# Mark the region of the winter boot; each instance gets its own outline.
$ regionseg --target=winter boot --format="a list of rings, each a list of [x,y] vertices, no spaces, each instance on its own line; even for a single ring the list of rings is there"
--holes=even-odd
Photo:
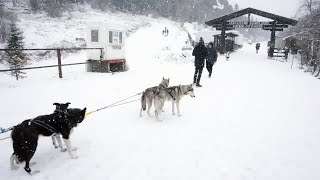
[[[196,84],[200,84],[201,74],[199,72],[197,79]]]
[[[193,81],[193,85],[197,84],[196,83],[197,75],[195,73]]]

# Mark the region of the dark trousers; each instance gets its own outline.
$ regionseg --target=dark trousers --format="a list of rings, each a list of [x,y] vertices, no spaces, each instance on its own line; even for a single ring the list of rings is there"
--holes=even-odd
[[[206,69],[207,69],[209,73],[209,77],[211,77],[213,64],[209,62],[206,62]]]
[[[200,66],[200,67],[195,66],[195,71],[193,83],[200,84],[200,81],[203,69],[204,66]]]

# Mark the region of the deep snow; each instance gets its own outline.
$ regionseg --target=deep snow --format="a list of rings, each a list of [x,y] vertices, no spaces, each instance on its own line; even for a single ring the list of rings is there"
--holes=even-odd
[[[12,152],[11,140],[0,141],[0,169],[1,179],[53,179],[71,179],[154,180],[189,179],[260,180],[299,180],[303,179],[314,180],[320,179],[318,168],[320,145],[319,116],[320,96],[320,85],[318,80],[297,69],[290,69],[290,64],[267,59],[265,43],[256,55],[254,45],[246,45],[239,51],[231,54],[230,61],[226,62],[224,57],[220,55],[213,71],[213,77],[209,79],[204,69],[202,80],[203,88],[195,88],[195,98],[185,97],[181,103],[181,117],[171,115],[171,103],[166,103],[165,112],[161,114],[162,122],[157,121],[154,117],[148,117],[146,113],[139,117],[140,101],[100,111],[89,116],[71,135],[73,145],[79,148],[76,153],[80,158],[76,160],[70,159],[69,155],[53,148],[50,138],[40,137],[39,145],[33,160],[39,163],[31,168],[40,170],[39,174],[29,178],[22,167],[17,171],[9,171],[9,157]],[[8,127],[17,124],[25,119],[53,112],[53,102],[71,102],[72,107],[86,107],[91,111],[140,92],[146,88],[158,84],[163,77],[170,77],[170,85],[187,84],[192,82],[194,66],[191,58],[183,58],[181,49],[187,36],[178,24],[164,19],[150,19],[146,21],[140,19],[141,24],[149,24],[140,28],[127,39],[127,59],[130,69],[126,72],[111,74],[87,73],[83,65],[63,68],[64,78],[59,80],[56,68],[28,71],[27,78],[21,81],[16,81],[11,77],[1,74],[0,83],[0,102],[1,126]],[[85,52],[64,58],[65,62],[86,60]],[[169,30],[169,37],[163,37],[160,31],[166,26]],[[55,59],[32,63],[36,65],[55,63]],[[0,134],[0,139],[10,134]]]

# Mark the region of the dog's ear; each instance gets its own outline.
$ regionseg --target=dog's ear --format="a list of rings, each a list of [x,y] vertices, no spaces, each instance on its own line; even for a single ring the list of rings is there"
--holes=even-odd
[[[83,117],[83,120],[85,118],[86,114],[86,107],[82,110],[80,111],[82,112],[80,112]]]
[[[163,79],[164,81],[164,76]]]
[[[66,104],[67,108],[71,103],[69,102],[67,102]]]
[[[60,105],[59,103],[53,103],[53,105],[57,106],[61,106]]]

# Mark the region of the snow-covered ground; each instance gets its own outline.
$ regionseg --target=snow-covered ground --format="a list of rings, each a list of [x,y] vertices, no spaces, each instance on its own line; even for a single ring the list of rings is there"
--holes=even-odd
[[[139,117],[140,101],[97,112],[89,116],[74,132],[71,137],[73,144],[79,148],[76,153],[80,158],[76,160],[70,159],[69,155],[53,148],[50,138],[40,137],[38,148],[32,160],[38,163],[31,169],[39,169],[40,173],[32,177],[26,174],[22,167],[16,171],[9,171],[9,157],[12,153],[11,140],[0,141],[0,169],[1,179],[17,180],[21,179],[46,180],[67,179],[154,180],[210,180],[214,179],[229,180],[299,180],[303,179],[314,180],[320,179],[318,168],[320,145],[320,123],[319,119],[320,95],[320,81],[296,69],[290,69],[290,64],[266,59],[266,46],[263,43],[259,54],[255,54],[254,45],[245,45],[242,49],[232,55],[228,63],[223,56],[219,56],[218,61],[213,70],[213,77],[209,79],[205,69],[201,80],[202,88],[195,88],[195,98],[185,97],[181,103],[181,117],[171,115],[171,104],[167,103],[161,116],[162,122],[157,121],[154,117],[148,117],[144,112],[143,117]],[[178,24],[167,20],[151,19],[147,21],[139,21],[138,25],[147,22],[148,26],[143,26],[127,38],[127,59],[130,71],[112,74],[92,73],[85,72],[85,66],[63,67],[64,79],[59,79],[55,68],[34,70],[27,71],[27,78],[21,81],[16,81],[8,75],[0,74],[0,112],[1,116],[0,125],[7,128],[29,118],[53,112],[53,102],[71,102],[72,107],[87,107],[89,112],[140,92],[147,88],[158,84],[163,77],[170,78],[170,85],[188,84],[192,82],[194,68],[192,59],[181,56],[181,49],[187,36]],[[64,62],[86,60],[85,52],[63,58]],[[34,62],[33,65],[54,64],[56,59]],[[161,31],[165,25],[170,30],[169,37],[163,37]],[[65,33],[75,35],[77,30],[70,30]],[[10,135],[1,133],[0,139]]]

